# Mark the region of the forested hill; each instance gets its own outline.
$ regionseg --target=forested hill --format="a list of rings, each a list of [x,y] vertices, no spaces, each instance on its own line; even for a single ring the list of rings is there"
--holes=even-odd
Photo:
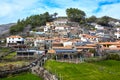
[[[116,22],[120,22],[119,20],[108,16],[103,16],[99,18],[94,17],[96,16],[92,16],[88,18],[87,21],[88,22],[93,22],[99,24],[103,26],[109,26],[107,27],[113,26],[111,22],[111,21]]]
[[[120,23],[120,21],[117,19],[111,18],[113,17],[105,16],[98,18],[96,16],[92,16],[88,18],[86,18],[86,13],[83,11],[76,8],[68,8],[67,10],[66,8],[67,19],[73,22],[76,22],[80,24],[81,25],[88,26],[88,23],[96,23],[103,26],[111,27],[115,27],[117,25],[113,25],[117,22],[118,22]],[[24,19],[20,20],[18,20],[16,25],[12,26],[10,29],[10,34],[18,34],[18,33],[23,31],[25,29],[29,29],[28,28],[27,28],[29,24],[30,27],[29,28],[30,29],[36,28],[34,27],[42,26],[46,24],[46,22],[52,22],[55,18],[56,20],[56,17],[57,13],[51,14],[50,14],[47,12],[45,12],[45,13],[37,15],[33,15]],[[120,24],[119,25],[120,28]]]
[[[54,20],[53,19],[56,17],[57,13],[55,13],[51,15],[47,12],[45,12],[45,13],[37,15],[33,15],[29,17],[25,18],[27,19],[18,20],[16,25],[12,26],[10,29],[10,34],[16,34],[23,31],[25,27],[28,27],[26,26],[30,25],[32,29],[36,27],[37,26],[41,26],[46,24],[46,22],[50,22]]]

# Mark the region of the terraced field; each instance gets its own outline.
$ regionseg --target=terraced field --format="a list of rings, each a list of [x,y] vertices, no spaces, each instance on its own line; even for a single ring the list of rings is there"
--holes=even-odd
[[[76,64],[72,63],[58,62],[57,62],[53,60],[50,60],[46,62],[45,67],[48,70],[54,74],[58,75],[60,79],[61,78],[63,80],[120,80],[120,61],[111,60],[103,61],[92,63],[82,63]]]

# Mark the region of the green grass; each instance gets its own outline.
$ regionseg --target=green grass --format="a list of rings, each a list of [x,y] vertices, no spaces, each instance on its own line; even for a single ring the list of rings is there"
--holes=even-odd
[[[10,49],[8,48],[1,48],[0,46],[0,56],[5,54],[6,53],[10,51]]]
[[[12,76],[10,76],[6,78],[1,78],[0,80],[43,80],[41,78],[36,75],[32,74],[28,72],[29,73],[25,72],[27,73],[23,73]]]
[[[6,56],[2,58],[4,59],[11,59],[15,58],[16,54],[16,52],[12,52],[13,53],[10,53]]]
[[[0,52],[9,52],[11,50],[8,48],[0,48]]]
[[[71,63],[57,62],[53,60],[50,60],[46,62],[45,67],[48,70],[54,74],[58,75],[60,79],[62,77],[63,80],[120,80],[120,61],[116,61],[112,60],[103,61],[92,63],[83,63],[77,64]]]

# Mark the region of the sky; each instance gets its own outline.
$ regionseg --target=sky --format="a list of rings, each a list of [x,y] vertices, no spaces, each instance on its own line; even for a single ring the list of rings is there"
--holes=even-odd
[[[120,19],[120,9],[119,11],[120,4],[120,0],[0,0],[0,24],[4,24],[17,22],[18,19],[22,19],[27,17],[28,16],[34,15],[37,14],[41,14],[45,12],[49,12],[51,14],[57,12],[58,14],[58,16],[66,16],[66,14],[65,10],[68,8],[77,8],[84,11],[86,13],[86,17],[90,17],[90,16],[94,15],[98,17],[105,16],[110,16],[114,18]]]

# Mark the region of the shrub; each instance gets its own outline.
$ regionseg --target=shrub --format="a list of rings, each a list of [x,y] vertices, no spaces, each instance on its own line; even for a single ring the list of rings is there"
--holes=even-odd
[[[106,58],[108,60],[120,60],[120,55],[118,54],[108,54]]]

